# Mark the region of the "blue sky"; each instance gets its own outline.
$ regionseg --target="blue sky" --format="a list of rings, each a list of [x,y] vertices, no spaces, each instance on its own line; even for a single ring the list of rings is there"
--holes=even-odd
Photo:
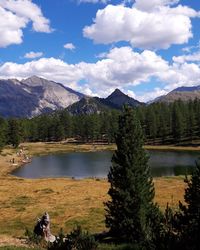
[[[59,82],[74,89],[89,95],[107,96],[117,87],[131,96],[142,101],[148,101],[166,93],[179,86],[184,86],[200,85],[200,3],[196,0],[130,0],[124,1],[109,0],[0,0],[0,78],[25,78],[35,75]]]

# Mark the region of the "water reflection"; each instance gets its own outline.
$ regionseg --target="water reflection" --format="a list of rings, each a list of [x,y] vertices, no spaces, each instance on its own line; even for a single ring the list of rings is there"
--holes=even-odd
[[[109,151],[103,151],[99,152],[82,152],[62,154],[51,155],[45,156],[35,157],[32,162],[24,167],[18,169],[13,172],[14,175],[27,178],[55,177],[73,177],[77,178],[96,177],[102,178],[107,176],[111,163],[111,159],[113,152]],[[148,151],[150,158],[149,163],[151,170],[153,176],[166,176],[183,175],[191,173],[192,170],[195,165],[195,161],[198,159],[199,153],[197,152],[181,152],[159,151]]]

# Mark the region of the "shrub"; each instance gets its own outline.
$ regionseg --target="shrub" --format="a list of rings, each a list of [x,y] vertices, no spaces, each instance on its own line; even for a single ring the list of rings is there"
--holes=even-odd
[[[27,244],[32,245],[30,246],[34,246],[36,245],[40,247],[45,247],[46,243],[43,239],[42,236],[39,236],[32,231],[27,228],[26,227],[25,234],[26,238],[27,236]]]
[[[84,232],[80,226],[77,226],[72,232],[65,237],[64,236],[62,230],[61,231],[58,238],[57,238],[55,242],[49,245],[48,250],[87,250],[96,250],[98,245],[93,236],[88,233],[89,232]]]

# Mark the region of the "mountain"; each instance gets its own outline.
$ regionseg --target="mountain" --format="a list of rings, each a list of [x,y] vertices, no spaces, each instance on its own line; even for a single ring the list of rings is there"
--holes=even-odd
[[[189,92],[200,91],[200,85],[196,86],[192,86],[188,87],[181,86],[183,87],[179,87],[173,90],[172,92]]]
[[[101,113],[101,112],[113,109],[121,109],[125,103],[133,107],[139,106],[144,104],[126,95],[118,89],[117,89],[112,93],[106,98],[91,97],[87,97],[81,99],[81,100],[69,106],[67,109],[71,114],[88,114]]]
[[[103,103],[101,98],[95,97],[83,97],[81,100],[69,106],[67,109],[70,113],[75,115],[80,114],[89,114],[100,113],[106,111],[110,109],[110,107]]]
[[[67,107],[75,102],[79,101],[84,95],[62,85],[62,84],[47,80],[36,76],[31,77],[20,81],[15,79],[0,80],[0,116],[7,117],[32,117],[46,112],[50,112],[54,110],[66,108]]]
[[[182,87],[177,88],[170,92],[166,95],[158,97],[157,98],[152,101],[154,102],[160,102],[171,103],[175,101],[180,99],[181,100],[186,102],[190,100],[200,99],[200,84],[199,86],[185,87],[184,86]]]
[[[121,91],[119,89],[115,89],[115,91],[109,95],[106,99],[104,99],[106,103],[110,106],[112,106],[116,108],[120,109],[122,108],[124,104],[127,104],[133,107],[139,106],[143,104],[142,103],[132,98],[125,94]]]

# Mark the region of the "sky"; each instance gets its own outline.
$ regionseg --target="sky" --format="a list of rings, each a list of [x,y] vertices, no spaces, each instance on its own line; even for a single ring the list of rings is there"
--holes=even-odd
[[[87,95],[105,97],[117,88],[137,100],[147,102],[178,87],[200,85],[200,0],[194,0],[60,0],[0,0],[0,79],[7,79],[12,78],[23,79],[35,75],[64,84],[64,85]]]

